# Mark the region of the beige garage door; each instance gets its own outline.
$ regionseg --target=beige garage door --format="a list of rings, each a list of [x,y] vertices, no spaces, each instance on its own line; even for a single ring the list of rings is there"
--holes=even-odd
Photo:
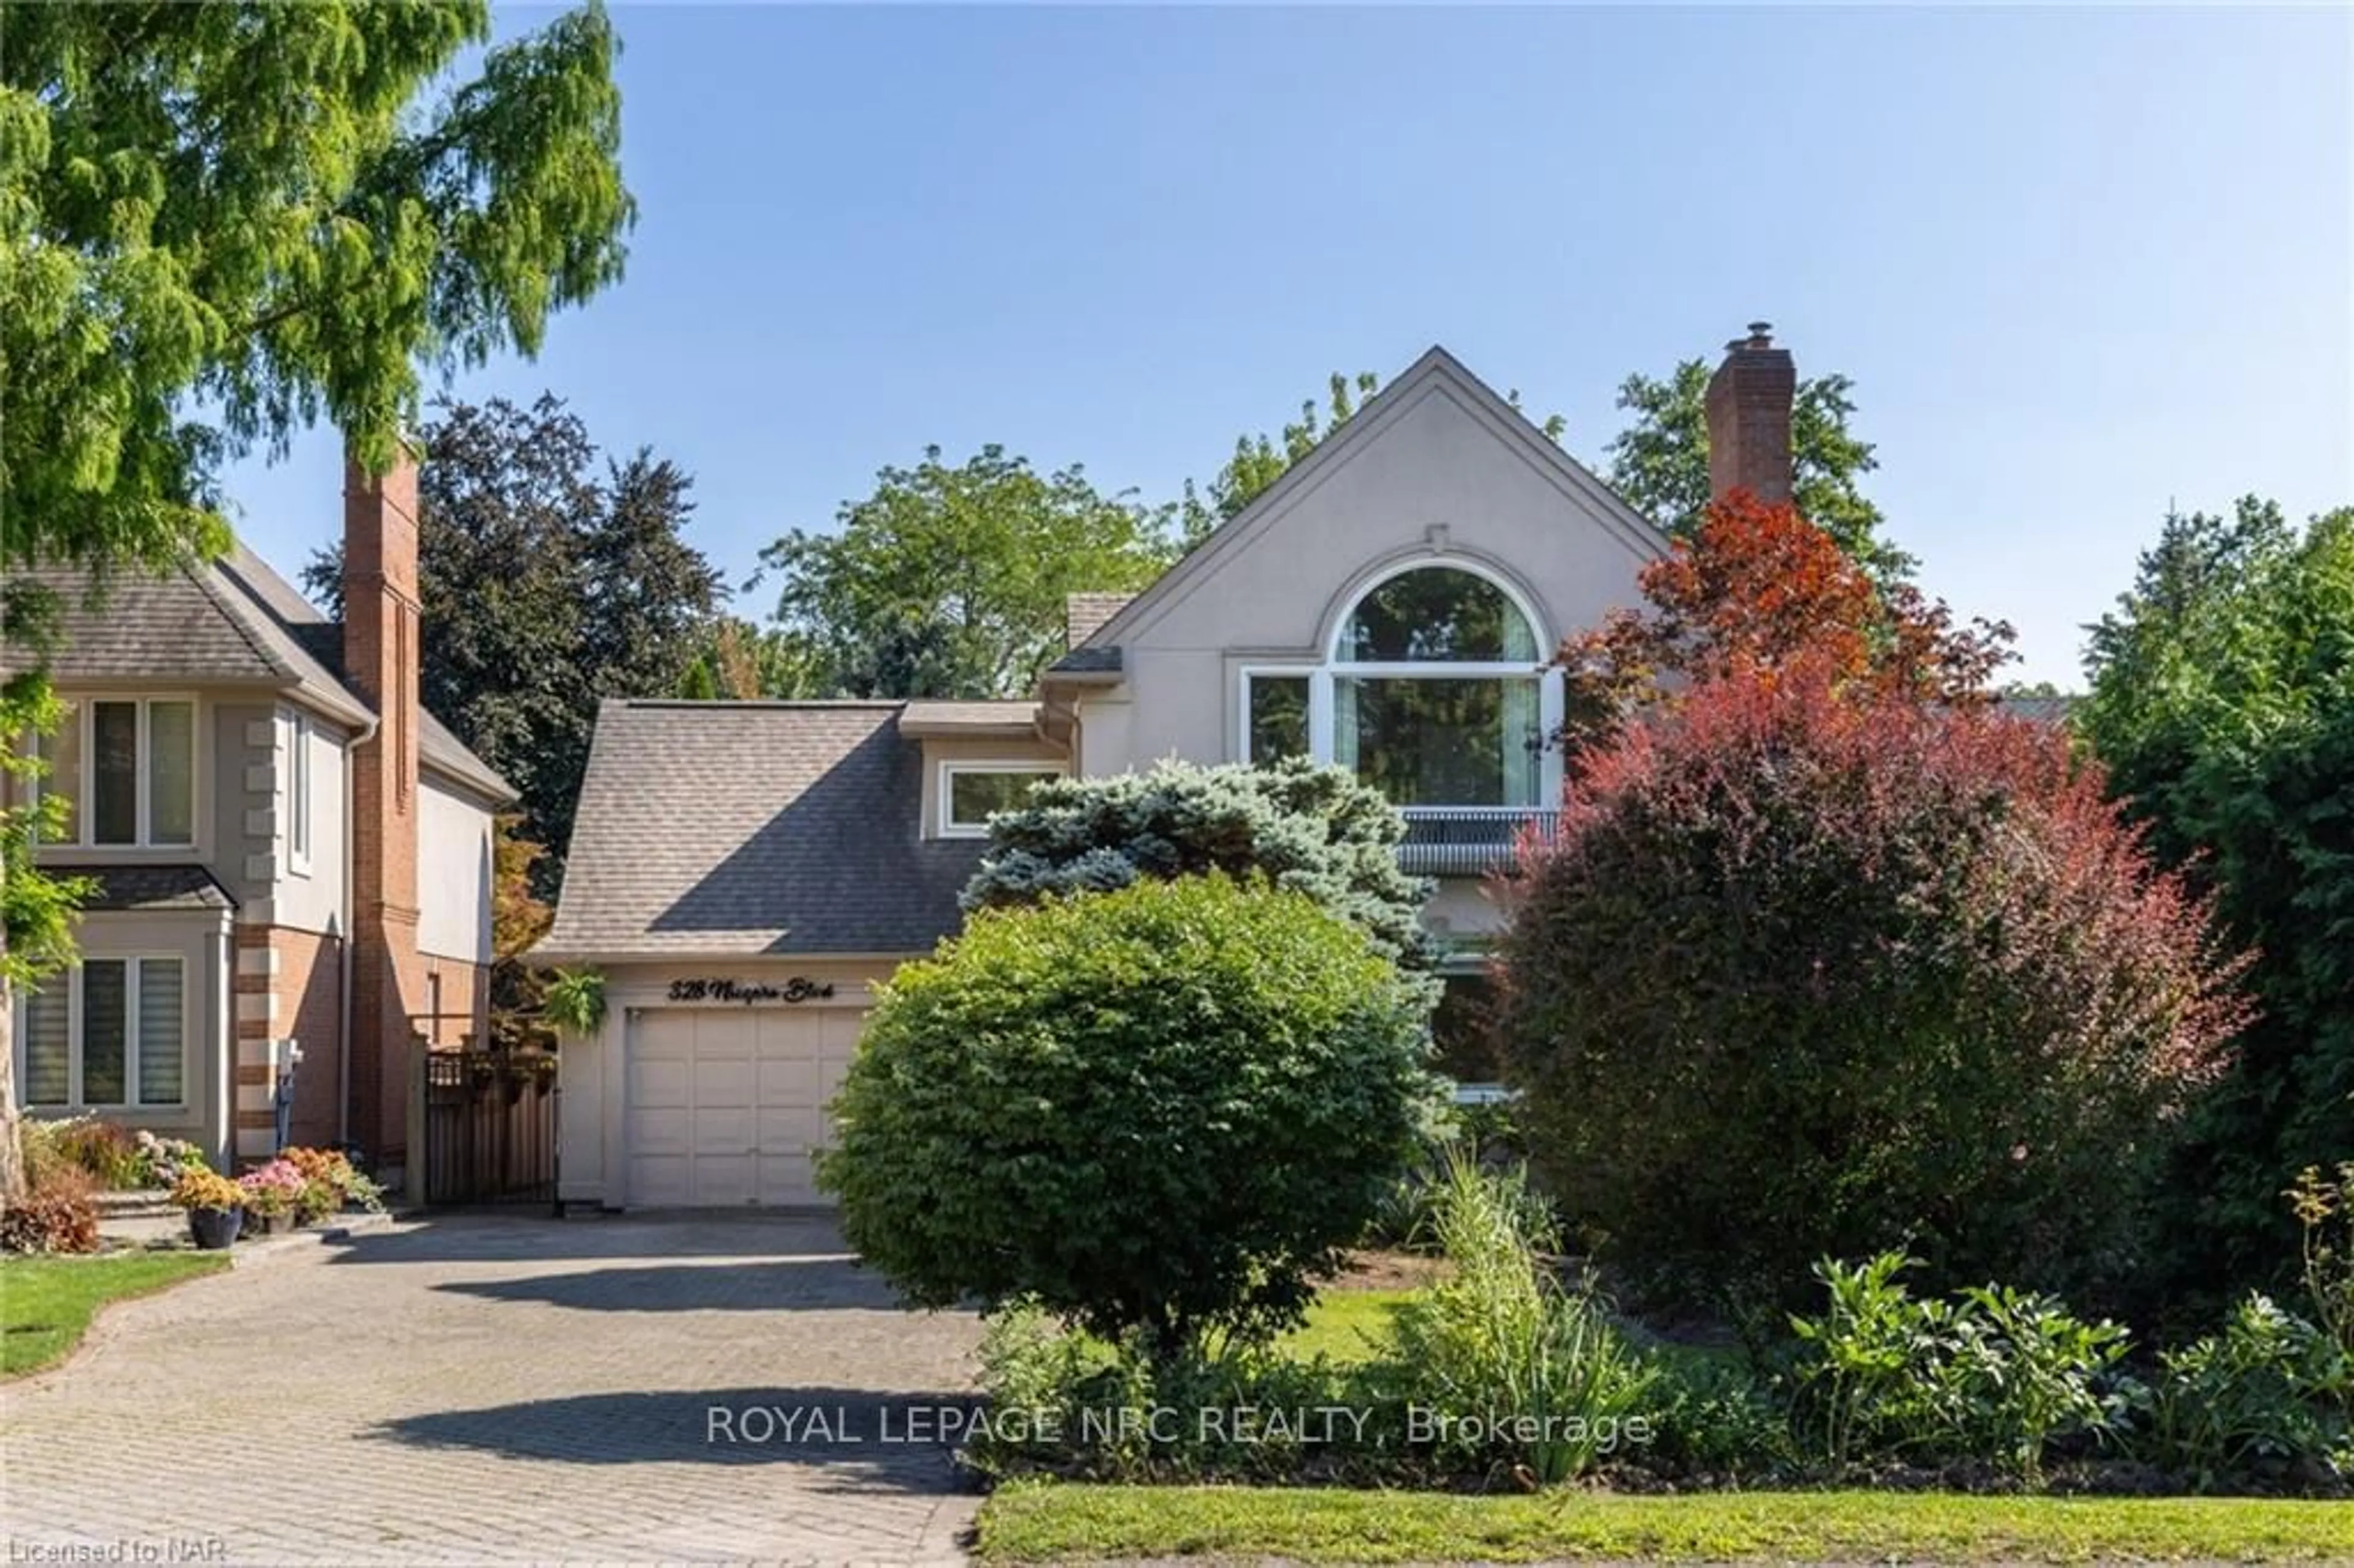
[[[864,1020],[854,1009],[749,1011],[681,1008],[646,1010],[633,1018],[627,1048],[629,1205],[636,1208],[813,1204],[825,1202],[814,1186],[812,1154],[827,1142],[829,1125],[822,1107],[837,1093]]]

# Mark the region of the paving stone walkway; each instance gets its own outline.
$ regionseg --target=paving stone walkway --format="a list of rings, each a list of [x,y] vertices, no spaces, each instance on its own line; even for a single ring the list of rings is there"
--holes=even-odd
[[[111,1308],[67,1366],[0,1387],[0,1531],[10,1563],[83,1561],[227,1563],[796,1563],[820,1564],[955,1563],[976,1506],[933,1434],[969,1404],[977,1326],[969,1316],[901,1313],[822,1220],[780,1216],[551,1219],[484,1214],[406,1224],[297,1251]]]

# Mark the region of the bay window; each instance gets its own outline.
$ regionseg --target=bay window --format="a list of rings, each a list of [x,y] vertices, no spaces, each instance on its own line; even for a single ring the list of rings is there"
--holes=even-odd
[[[57,797],[66,801],[63,828],[51,842],[69,845],[141,847],[186,847],[195,843],[196,748],[196,705],[187,700],[90,697],[67,700],[58,730],[37,739],[40,755],[49,766],[38,787],[43,799]]]
[[[148,1107],[178,1106],[185,1101],[187,1002],[186,960],[175,956],[92,957],[21,995],[16,1023],[18,1080],[27,1107]]]

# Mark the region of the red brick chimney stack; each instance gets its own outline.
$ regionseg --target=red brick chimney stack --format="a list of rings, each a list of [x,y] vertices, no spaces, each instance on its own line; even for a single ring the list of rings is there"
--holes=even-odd
[[[1723,498],[1734,489],[1746,488],[1766,502],[1783,504],[1792,498],[1792,412],[1796,388],[1795,365],[1789,353],[1772,344],[1769,323],[1749,323],[1747,337],[1728,343],[1726,356],[1711,379],[1704,396],[1712,498]]]
[[[344,577],[344,660],[348,676],[379,715],[376,733],[353,751],[351,1136],[383,1170],[406,1165],[413,1017],[426,1008],[418,945],[419,631],[418,482],[415,460],[403,445],[391,470],[378,477],[346,455]]]

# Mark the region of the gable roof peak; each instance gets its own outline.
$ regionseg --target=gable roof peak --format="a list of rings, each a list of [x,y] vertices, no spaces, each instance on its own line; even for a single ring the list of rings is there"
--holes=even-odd
[[[1628,548],[1648,557],[1667,553],[1667,535],[1535,424],[1522,408],[1468,367],[1442,344],[1436,343],[1322,437],[1237,513],[1221,523],[1163,574],[1095,630],[1079,653],[1117,653],[1118,647],[1221,554],[1283,510],[1363,443],[1378,439],[1396,410],[1416,402],[1416,393],[1437,380],[1458,389],[1473,418],[1487,419],[1507,446],[1550,476],[1564,493],[1575,496]],[[1056,673],[1095,673],[1071,662],[1076,653],[1054,666]]]

